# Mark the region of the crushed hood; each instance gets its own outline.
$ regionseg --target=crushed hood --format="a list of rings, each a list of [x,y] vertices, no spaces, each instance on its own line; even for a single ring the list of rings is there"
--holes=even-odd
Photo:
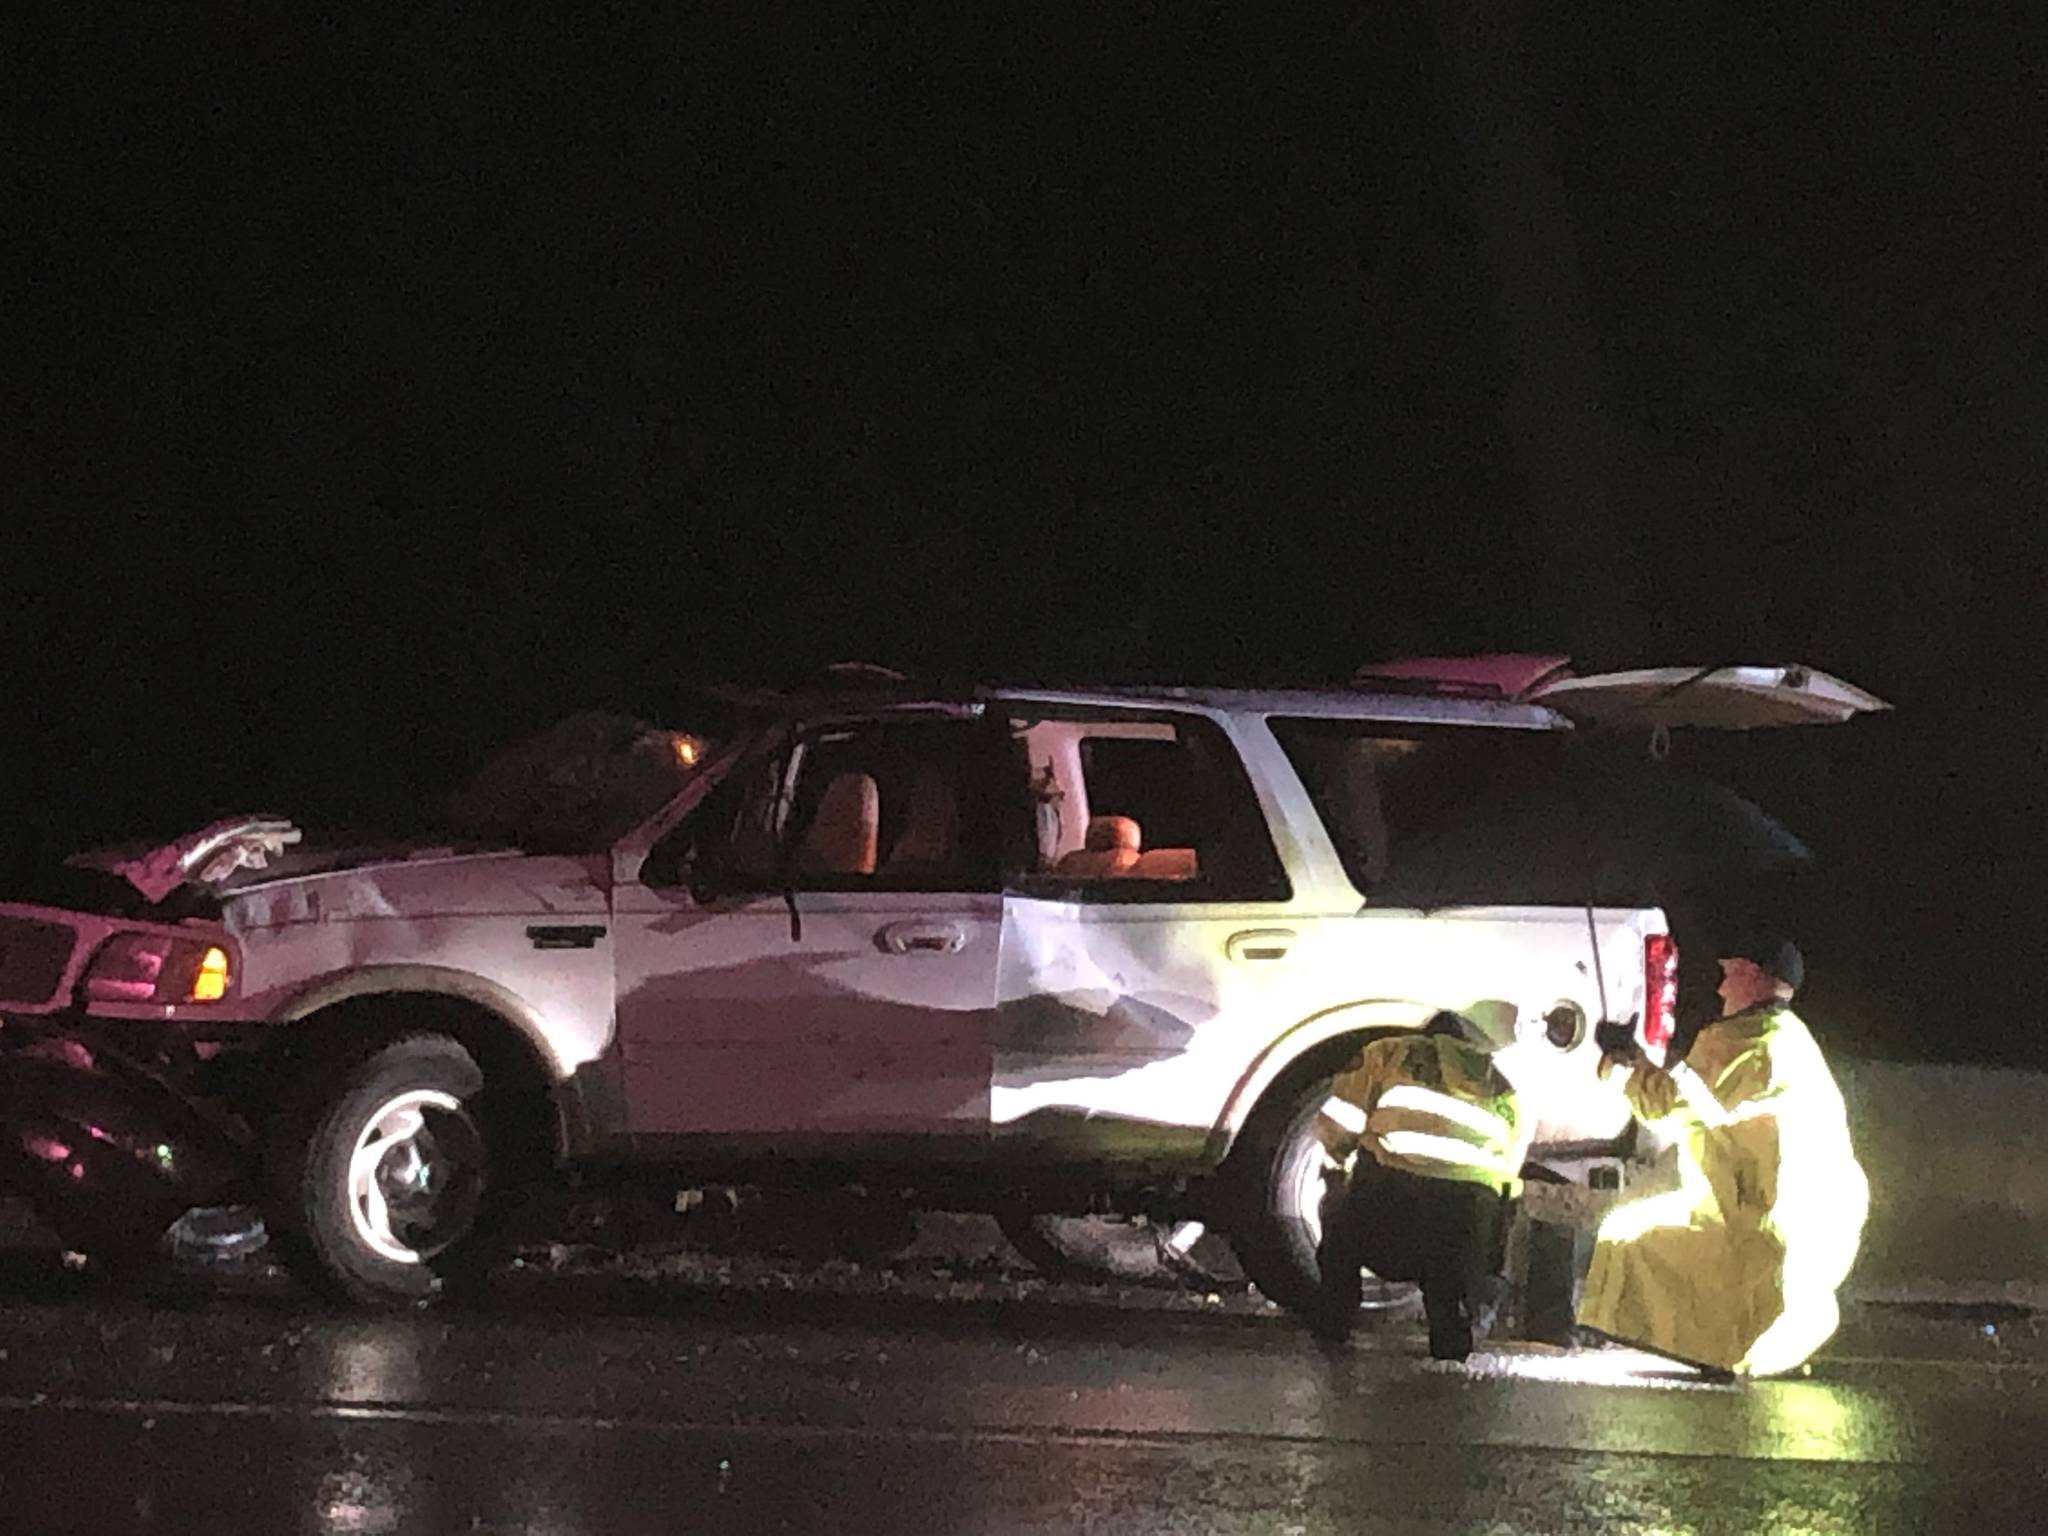
[[[472,854],[585,853],[606,847],[673,798],[697,770],[710,745],[706,736],[659,728],[632,717],[588,710],[493,755],[472,782],[441,807],[422,806],[419,820],[401,827],[397,837],[334,839],[315,847],[289,817],[270,813],[233,815],[165,844],[89,850],[65,860],[73,868],[117,876],[153,906],[184,890],[214,897],[260,882],[372,865]]]
[[[124,879],[150,903],[158,903],[187,884],[214,890],[222,888],[236,873],[244,869],[263,870],[287,848],[303,842],[303,832],[287,819],[274,815],[229,817],[174,841],[144,850],[112,849],[85,851],[65,860],[72,867],[110,872]]]
[[[475,854],[504,854],[514,849],[470,843],[364,842],[307,843],[301,830],[283,817],[267,816],[229,817],[171,842],[148,848],[119,847],[81,852],[64,861],[71,867],[120,877],[149,904],[162,904],[178,891],[189,890],[215,897],[267,882],[373,866]]]

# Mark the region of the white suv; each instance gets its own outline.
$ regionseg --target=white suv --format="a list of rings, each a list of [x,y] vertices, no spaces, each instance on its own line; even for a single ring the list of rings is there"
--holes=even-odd
[[[1330,1078],[1363,1041],[1451,1009],[1511,1018],[1517,1037],[1505,1065],[1539,1115],[1539,1150],[1610,1151],[1630,1121],[1617,1090],[1596,1078],[1595,1024],[1628,1020],[1653,1051],[1670,1039],[1675,957],[1661,909],[1544,891],[1540,901],[1413,894],[1430,835],[1516,762],[1555,753],[1578,722],[1604,717],[1641,730],[1847,718],[1880,702],[1802,668],[1679,669],[1575,679],[1559,658],[1509,658],[1382,667],[1352,686],[1304,690],[982,688],[938,693],[858,672],[806,693],[727,695],[700,720],[579,722],[492,770],[468,824],[494,845],[316,851],[280,820],[225,825],[151,857],[97,862],[128,877],[125,902],[0,906],[1,1181],[19,1184],[74,1247],[110,1247],[107,1199],[78,1197],[111,1188],[128,1230],[150,1238],[183,1206],[254,1195],[283,1251],[307,1277],[353,1299],[420,1298],[485,1251],[497,1197],[548,1168],[736,1183],[838,1174],[957,1208],[1121,1211],[1203,1220],[1226,1234],[1261,1288],[1286,1301],[1312,1282],[1321,1150],[1312,1129]],[[127,1128],[116,1138],[81,1133],[91,1115]]]

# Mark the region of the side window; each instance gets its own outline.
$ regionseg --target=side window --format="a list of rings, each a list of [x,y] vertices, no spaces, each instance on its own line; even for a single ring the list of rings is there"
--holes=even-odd
[[[719,891],[823,890],[994,891],[998,866],[987,788],[991,780],[990,730],[983,722],[949,720],[866,722],[808,731],[782,757],[757,763],[722,787],[677,831],[690,842],[694,879]]]
[[[1102,715],[1017,718],[1010,725],[1036,809],[1035,839],[1010,861],[1012,882],[1024,889],[1053,889],[1076,900],[1121,902],[1286,900],[1291,892],[1259,804],[1233,746],[1218,726],[1197,716]]]
[[[1549,761],[1558,745],[1543,732],[1394,726],[1373,721],[1277,717],[1268,721],[1306,790],[1353,885],[1369,893],[1423,874],[1404,856],[1423,838],[1437,838],[1484,794],[1499,793],[1508,771]]]
[[[730,893],[774,888],[778,880],[779,842],[787,800],[786,791],[792,760],[788,751],[757,757],[730,773],[690,814],[651,849],[640,876],[650,886],[690,885],[702,891]]]
[[[1306,790],[1352,884],[1366,892],[1381,884],[1389,868],[1390,844],[1382,782],[1392,776],[1396,765],[1419,745],[1408,739],[1370,735],[1371,728],[1354,721],[1276,720],[1269,722]]]

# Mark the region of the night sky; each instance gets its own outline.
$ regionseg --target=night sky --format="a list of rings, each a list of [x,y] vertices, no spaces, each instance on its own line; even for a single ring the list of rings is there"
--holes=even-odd
[[[589,703],[652,698],[676,678],[782,679],[848,656],[933,675],[1256,681],[1331,679],[1385,655],[1528,647],[1600,665],[1807,660],[1892,698],[1893,717],[1752,752],[1728,769],[1823,853],[1807,937],[1816,1023],[1848,1050],[2048,1063],[2034,980],[2044,899],[2042,577],[2033,531],[2048,474],[2048,37],[2017,8],[1536,5],[1469,0],[1377,6],[1031,5],[991,21],[980,6],[749,3],[361,9],[318,21],[275,5],[39,7],[0,22],[8,218],[0,344],[5,848],[16,865],[112,835],[178,831],[229,809],[272,806],[312,819],[390,814],[506,736]]]

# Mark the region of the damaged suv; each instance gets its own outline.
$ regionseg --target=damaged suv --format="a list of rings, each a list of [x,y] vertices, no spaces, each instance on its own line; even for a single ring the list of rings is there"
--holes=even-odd
[[[695,719],[582,718],[492,764],[468,801],[467,842],[379,849],[316,847],[282,818],[226,822],[166,849],[75,860],[89,896],[0,906],[0,1167],[70,1248],[114,1262],[144,1252],[188,1206],[255,1202],[284,1261],[309,1282],[354,1301],[419,1300],[489,1261],[516,1196],[565,1181],[862,1182],[948,1208],[1145,1214],[1220,1230],[1263,1290],[1285,1302],[1313,1284],[1327,1084],[1363,1042],[1451,1009],[1506,1018],[1517,1036],[1504,1062],[1539,1116],[1537,1159],[1616,1155],[1631,1120],[1617,1088],[1596,1077],[1598,1025],[1625,1025],[1655,1054],[1672,1038],[1676,954],[1657,890],[1662,840],[1576,767],[1595,738],[1629,742],[1685,724],[1729,727],[1839,720],[1884,705],[1846,683],[1799,668],[1701,668],[1576,677],[1560,657],[1396,663],[1320,690],[980,688],[932,692],[860,669],[801,693],[718,693]]]

